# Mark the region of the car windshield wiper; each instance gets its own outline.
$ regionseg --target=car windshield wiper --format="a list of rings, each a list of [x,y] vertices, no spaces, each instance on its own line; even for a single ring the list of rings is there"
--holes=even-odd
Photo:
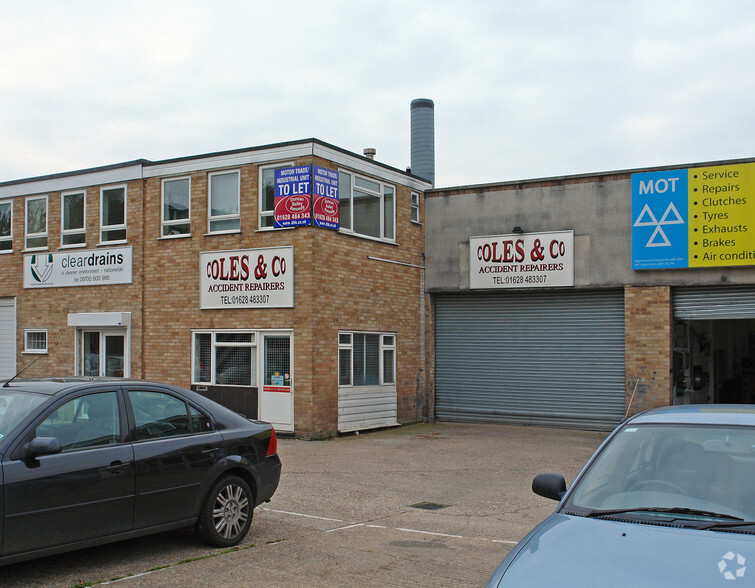
[[[645,513],[677,514],[686,515],[712,517],[720,519],[724,519],[738,525],[747,524],[742,518],[727,514],[710,511],[681,507],[631,507],[633,508],[612,509],[604,510],[596,509],[585,514],[586,517],[594,517],[607,516],[632,512]],[[717,522],[711,524],[715,525],[728,523]]]
[[[709,523],[698,527],[699,530],[721,529],[742,527],[749,526],[755,526],[755,521],[749,520],[743,520],[739,520],[723,521]]]

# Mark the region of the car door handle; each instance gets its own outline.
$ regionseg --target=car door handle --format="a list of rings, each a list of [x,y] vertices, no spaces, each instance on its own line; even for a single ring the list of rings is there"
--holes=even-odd
[[[114,476],[119,476],[123,474],[128,464],[121,462],[117,461],[119,462],[114,462],[105,468],[109,472]]]
[[[220,448],[216,447],[212,448],[208,448],[201,451],[202,455],[210,458],[214,458],[215,454],[219,451]]]

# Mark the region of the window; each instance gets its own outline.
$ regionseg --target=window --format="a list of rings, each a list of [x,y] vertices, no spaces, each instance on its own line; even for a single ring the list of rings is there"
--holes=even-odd
[[[42,249],[47,248],[47,234],[48,230],[47,219],[47,211],[48,201],[47,196],[28,198],[26,201],[26,249]]]
[[[12,201],[0,202],[0,252],[12,250]]]
[[[395,385],[395,361],[396,357],[395,336],[369,333],[339,333],[339,386],[362,386]]]
[[[101,192],[101,242],[126,241],[126,187],[122,187],[103,188]]]
[[[239,179],[239,171],[209,174],[209,233],[224,232],[240,231],[240,215],[239,210],[240,202]]]
[[[77,192],[75,193],[63,194],[61,198],[62,217],[61,230],[61,243],[63,247],[67,246],[84,245],[86,241],[85,222],[85,192]]]
[[[212,430],[211,420],[199,410],[190,406],[183,400],[163,392],[147,390],[129,390],[128,394],[134,414],[136,427],[136,440],[143,440],[177,436],[208,431]]]
[[[395,240],[395,188],[391,185],[341,171],[339,175],[339,192],[340,226],[341,230],[351,231],[356,234],[379,239],[391,241]]]
[[[411,222],[418,223],[420,222],[420,198],[418,193],[412,191],[411,196]]]
[[[67,402],[55,410],[41,423],[36,428],[35,436],[44,437],[57,437],[64,450],[90,447],[114,444],[120,442],[120,419],[116,392],[112,391],[86,395]]]
[[[215,385],[251,386],[256,384],[257,377],[256,366],[256,339],[254,333],[242,331],[194,333],[193,360],[193,382]]]
[[[47,330],[25,330],[25,346],[24,353],[31,353],[44,354],[48,352],[47,334]]]
[[[260,196],[259,200],[260,206],[260,228],[274,228],[275,188],[275,170],[295,165],[291,162],[289,163],[281,164],[274,167],[260,168],[260,187],[259,192]]]
[[[190,233],[190,178],[185,178],[167,179],[162,181],[162,236],[178,236],[185,235]]]

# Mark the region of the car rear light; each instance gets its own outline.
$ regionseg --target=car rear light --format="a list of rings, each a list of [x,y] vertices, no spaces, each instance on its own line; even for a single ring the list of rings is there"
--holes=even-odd
[[[271,436],[266,456],[274,456],[277,452],[277,437],[274,428],[271,428]]]

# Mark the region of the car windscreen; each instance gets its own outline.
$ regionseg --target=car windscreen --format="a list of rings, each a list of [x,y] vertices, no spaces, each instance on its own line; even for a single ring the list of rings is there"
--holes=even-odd
[[[755,486],[755,428],[734,426],[627,424],[606,445],[577,482],[562,509],[587,514],[603,511],[668,510],[702,513],[710,512],[747,521],[755,521],[755,504],[752,500],[752,490]]]
[[[0,439],[6,436],[11,432],[22,422],[39,406],[46,401],[49,397],[45,395],[19,391],[15,390],[7,390],[0,388]]]

